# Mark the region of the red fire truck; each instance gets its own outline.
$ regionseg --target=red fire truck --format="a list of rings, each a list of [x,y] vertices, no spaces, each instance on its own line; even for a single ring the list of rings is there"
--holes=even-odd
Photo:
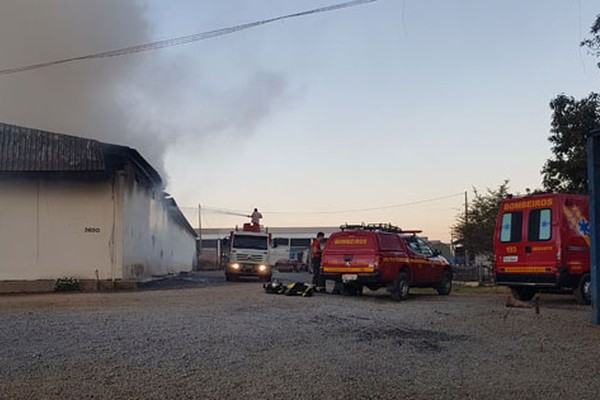
[[[588,197],[583,195],[561,194],[536,194],[528,196],[506,199],[501,204],[495,232],[494,255],[495,259],[494,272],[496,283],[510,287],[515,298],[526,301],[531,300],[537,292],[572,292],[580,304],[591,304],[590,263],[590,233]]]

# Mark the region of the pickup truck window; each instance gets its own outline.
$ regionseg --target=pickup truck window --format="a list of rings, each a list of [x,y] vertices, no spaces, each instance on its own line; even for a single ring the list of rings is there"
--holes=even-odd
[[[406,241],[409,247],[413,252],[427,256],[433,256],[433,251],[429,245],[426,241],[420,238],[416,237],[406,237]]]
[[[421,250],[421,254],[423,254],[427,256],[433,256],[433,251],[429,244],[425,241],[423,239],[417,238],[418,243]]]
[[[378,236],[381,249],[388,250],[398,250],[402,249],[400,239],[397,234],[389,233],[380,233]]]

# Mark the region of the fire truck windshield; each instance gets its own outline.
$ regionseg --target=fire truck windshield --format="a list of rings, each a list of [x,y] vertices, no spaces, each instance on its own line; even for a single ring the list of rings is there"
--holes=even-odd
[[[268,246],[268,241],[266,236],[239,235],[234,235],[232,248],[241,249],[267,250]]]

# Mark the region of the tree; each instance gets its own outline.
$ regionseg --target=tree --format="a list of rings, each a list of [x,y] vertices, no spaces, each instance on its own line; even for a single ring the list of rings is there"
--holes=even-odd
[[[600,14],[596,18],[595,22],[590,29],[590,33],[592,34],[592,38],[584,40],[579,44],[583,47],[587,47],[588,51],[592,54],[599,58],[600,58]],[[597,63],[598,67],[600,68],[600,62]]]
[[[452,228],[452,233],[456,240],[461,243],[470,254],[478,254],[490,257],[493,257],[493,247],[495,226],[501,201],[509,196],[508,187],[509,181],[505,180],[498,188],[494,190],[487,188],[485,193],[480,193],[477,189],[473,188],[474,196],[468,207],[466,215],[464,211],[458,215],[456,223]]]
[[[542,170],[543,185],[546,190],[556,192],[579,193],[583,194],[588,192],[587,185],[587,159],[586,144],[590,131],[600,126],[600,95],[592,93],[586,98],[577,100],[572,97],[562,94],[553,99],[550,103],[550,107],[553,111],[551,127],[551,134],[548,139],[552,144],[553,157],[547,160]]]

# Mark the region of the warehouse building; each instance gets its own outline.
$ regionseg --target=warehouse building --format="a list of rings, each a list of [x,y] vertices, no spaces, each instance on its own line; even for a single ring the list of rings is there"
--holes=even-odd
[[[48,132],[0,123],[0,281],[53,280],[60,277],[101,280],[139,280],[192,269],[196,262],[196,234],[172,198],[163,191],[163,183],[158,173],[135,149],[78,137]]]

